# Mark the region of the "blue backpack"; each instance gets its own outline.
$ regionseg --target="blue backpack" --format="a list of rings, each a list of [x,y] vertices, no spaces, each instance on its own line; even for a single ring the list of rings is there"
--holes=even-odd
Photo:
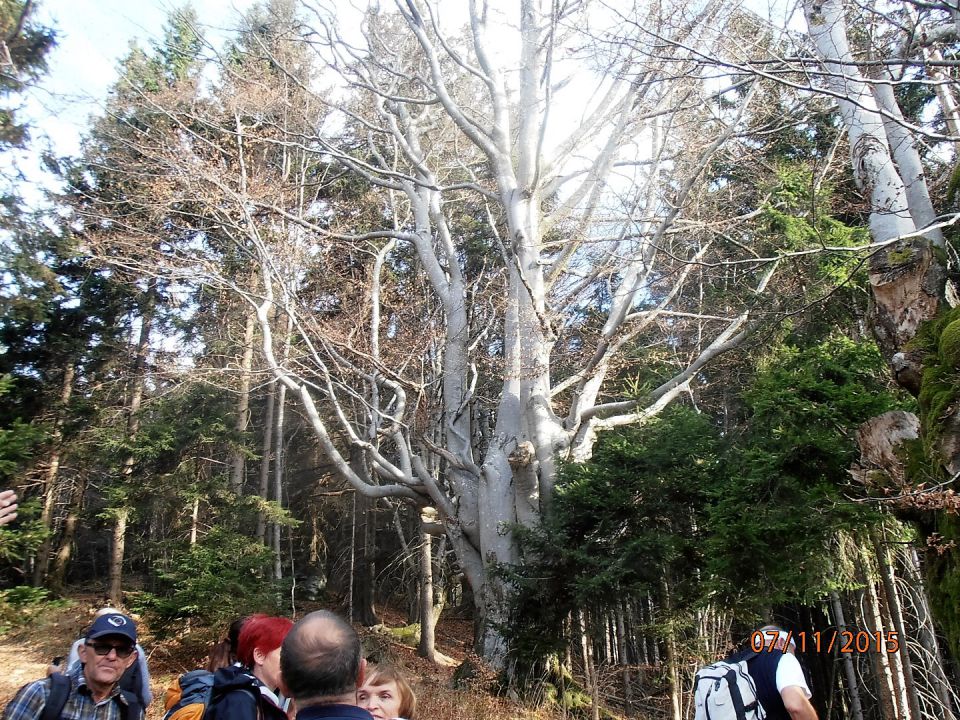
[[[212,672],[200,669],[185,673],[175,680],[167,689],[164,697],[165,711],[164,720],[201,720],[212,697],[214,676]]]
[[[167,688],[164,698],[165,712],[163,720],[202,720],[213,703],[224,697],[224,690],[220,689],[215,692],[215,673],[202,669],[198,669],[183,674]],[[249,676],[249,686],[229,688],[226,692],[242,691],[250,695],[255,701],[259,702],[260,695],[255,678]]]

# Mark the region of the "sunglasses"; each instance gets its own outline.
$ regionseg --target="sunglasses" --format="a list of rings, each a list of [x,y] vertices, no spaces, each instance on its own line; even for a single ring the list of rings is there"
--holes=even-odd
[[[113,649],[119,659],[127,658],[134,650],[133,646],[126,644],[115,645],[110,643],[92,642],[85,642],[86,646],[92,648],[95,653],[99,656],[107,656]]]

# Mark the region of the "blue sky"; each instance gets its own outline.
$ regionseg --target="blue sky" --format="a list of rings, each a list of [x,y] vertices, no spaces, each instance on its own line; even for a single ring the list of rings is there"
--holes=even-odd
[[[29,112],[39,132],[48,136],[58,154],[72,154],[78,151],[80,138],[90,116],[99,112],[108,87],[115,81],[118,63],[135,40],[145,47],[160,37],[165,19],[171,10],[184,4],[159,0],[39,0],[37,14],[39,21],[58,30],[58,45],[49,58],[50,73],[32,94]],[[197,0],[193,3],[202,25],[225,29],[235,26],[238,16],[253,4],[252,0]]]

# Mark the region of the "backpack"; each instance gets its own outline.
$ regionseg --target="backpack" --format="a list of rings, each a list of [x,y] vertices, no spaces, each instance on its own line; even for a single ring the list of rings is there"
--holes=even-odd
[[[198,669],[183,674],[172,682],[165,691],[164,700],[165,713],[163,720],[202,720],[213,703],[224,695],[224,691],[215,691],[214,680],[214,673],[203,669]],[[251,675],[249,687],[242,688],[234,687],[225,692],[230,692],[238,690],[248,693],[259,703],[260,694],[257,689],[256,682]]]
[[[165,715],[163,720],[201,720],[210,702],[213,692],[213,684],[214,674],[209,671],[200,669],[185,673],[171,683],[165,691],[164,700]]]
[[[70,694],[72,683],[70,677],[62,673],[56,672],[49,676],[51,687],[39,720],[59,720]],[[125,690],[121,689],[120,694],[126,702],[118,702],[121,720],[140,720],[143,716],[143,707],[136,695]]]
[[[695,720],[763,720],[766,716],[765,710],[759,702],[755,683],[748,671],[748,661],[758,654],[749,653],[736,660],[731,659],[718,661],[702,668],[695,675]]]
[[[136,696],[141,706],[146,705],[142,696],[143,688],[143,683],[140,658],[139,658],[124,672],[119,681],[119,685],[121,689]]]

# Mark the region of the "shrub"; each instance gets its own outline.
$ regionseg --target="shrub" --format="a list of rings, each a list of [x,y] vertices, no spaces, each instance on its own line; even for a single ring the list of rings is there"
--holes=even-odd
[[[152,593],[142,592],[132,599],[132,604],[158,621],[152,624],[159,629],[171,625],[170,621],[194,617],[208,624],[222,624],[252,612],[278,612],[285,594],[281,586],[270,579],[271,551],[253,538],[223,529],[217,528],[195,544],[174,553],[169,559],[159,562],[155,568],[159,590]]]

